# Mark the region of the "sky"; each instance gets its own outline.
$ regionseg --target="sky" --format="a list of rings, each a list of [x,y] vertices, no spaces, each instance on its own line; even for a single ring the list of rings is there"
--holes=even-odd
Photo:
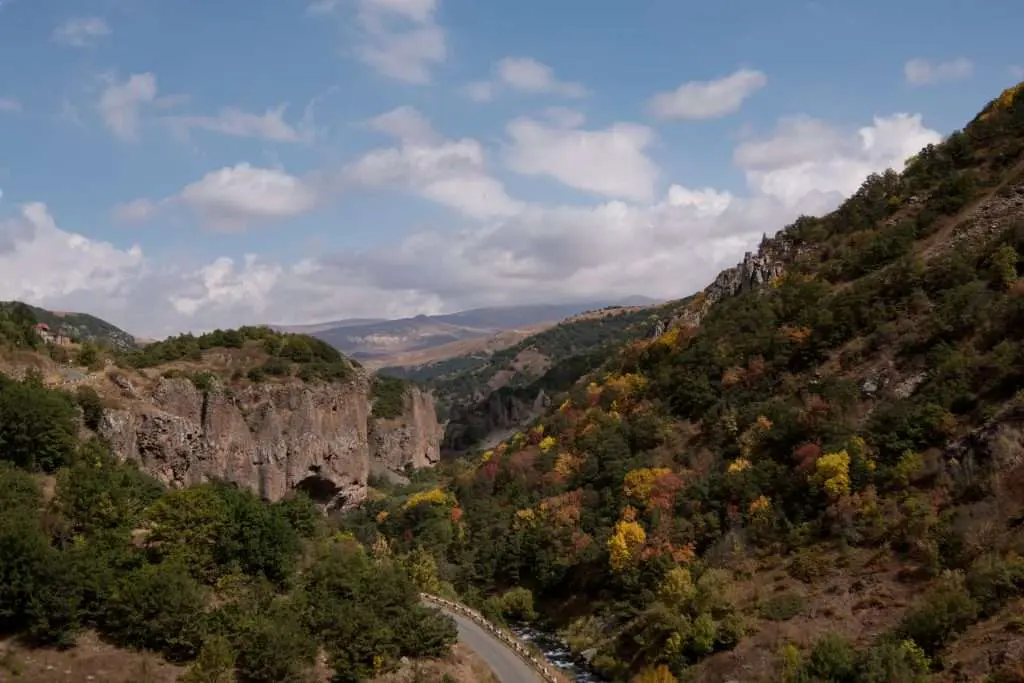
[[[716,0],[234,0],[0,0],[0,298],[95,314],[134,333],[150,337],[260,323],[296,324],[349,317],[393,317],[450,312],[479,306],[615,299],[635,295],[677,299],[695,292],[797,216],[830,211],[872,172],[902,168],[905,158],[961,127],[1003,89],[1024,78],[1024,57],[1017,48],[1024,12],[1018,0]]]

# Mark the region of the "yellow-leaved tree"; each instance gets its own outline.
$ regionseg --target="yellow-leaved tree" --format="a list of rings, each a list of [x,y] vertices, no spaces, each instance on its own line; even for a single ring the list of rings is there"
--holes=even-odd
[[[614,531],[608,541],[608,548],[610,555],[610,563],[612,570],[619,572],[632,565],[637,558],[639,551],[644,545],[646,541],[646,533],[640,523],[635,521],[635,511],[628,512],[632,508],[627,508],[621,520],[616,525]]]
[[[850,492],[850,457],[846,450],[828,453],[820,457],[815,464],[815,472],[813,476],[814,481],[822,486],[831,498],[836,499]]]

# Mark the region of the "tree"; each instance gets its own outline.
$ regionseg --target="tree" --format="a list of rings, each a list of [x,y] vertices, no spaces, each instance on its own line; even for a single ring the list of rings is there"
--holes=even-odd
[[[83,413],[83,421],[86,426],[94,431],[98,430],[104,414],[104,407],[101,398],[94,388],[87,385],[80,385],[76,391],[76,400]]]
[[[239,683],[300,683],[305,680],[305,671],[312,662],[317,652],[317,641],[305,628],[300,613],[290,604],[283,600],[277,600],[263,613],[257,614],[246,620],[234,639],[237,653],[236,671]]]
[[[68,394],[36,385],[30,381],[18,382],[0,374],[0,457],[28,470],[52,471],[68,462],[75,448],[76,440],[76,410]]]
[[[152,565],[146,565],[123,576],[106,607],[100,628],[120,646],[144,648],[159,651],[172,660],[182,661],[194,658],[202,644],[206,596],[183,564],[175,560]]]
[[[235,679],[234,671],[235,661],[235,654],[227,638],[219,635],[214,635],[205,640],[196,660],[182,678],[182,683],[234,683]]]

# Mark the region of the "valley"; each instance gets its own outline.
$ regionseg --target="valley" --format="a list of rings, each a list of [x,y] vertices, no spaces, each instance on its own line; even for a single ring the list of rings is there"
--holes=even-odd
[[[288,329],[252,326],[144,343],[93,316],[53,312],[12,302],[0,306],[0,617],[5,639],[0,667],[71,666],[55,653],[80,651],[104,672],[129,651],[151,653],[131,660],[154,680],[265,682],[399,680],[427,674],[475,678],[525,676],[488,634],[421,603],[424,593],[466,604],[497,625],[548,647],[577,679],[640,683],[758,681],[863,683],[1020,680],[1024,552],[1024,95],[1024,83],[1003,92],[962,129],[909,159],[904,170],[872,174],[835,212],[802,217],[769,237],[697,293],[666,303],[480,310],[395,321],[361,319]]]

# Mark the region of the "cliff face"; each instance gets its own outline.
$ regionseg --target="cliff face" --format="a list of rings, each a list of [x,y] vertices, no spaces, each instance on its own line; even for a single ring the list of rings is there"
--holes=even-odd
[[[459,451],[482,442],[486,445],[490,437],[497,434],[504,438],[504,432],[522,425],[539,416],[550,405],[550,399],[542,388],[535,394],[505,388],[491,393],[481,402],[474,405],[453,410],[452,417],[444,436],[443,446],[444,450]]]
[[[405,411],[402,417],[393,420],[371,419],[368,433],[370,461],[374,471],[381,469],[399,473],[409,466],[416,468],[431,467],[438,462],[440,455],[440,446],[444,433],[444,426],[438,423],[434,398],[416,387],[409,387],[405,399]]]
[[[120,457],[136,459],[143,468],[168,485],[185,486],[216,478],[237,482],[274,501],[293,488],[303,489],[317,500],[333,507],[348,507],[363,500],[372,459],[380,459],[385,469],[401,470],[407,464],[420,468],[437,462],[441,427],[436,422],[432,397],[411,388],[406,398],[406,414],[397,419],[377,423],[370,415],[369,382],[360,374],[352,382],[325,384],[253,384],[240,389],[222,387],[217,383],[202,392],[187,378],[160,379],[149,392],[116,381],[123,397],[133,399],[124,409],[106,411],[100,430]]]

